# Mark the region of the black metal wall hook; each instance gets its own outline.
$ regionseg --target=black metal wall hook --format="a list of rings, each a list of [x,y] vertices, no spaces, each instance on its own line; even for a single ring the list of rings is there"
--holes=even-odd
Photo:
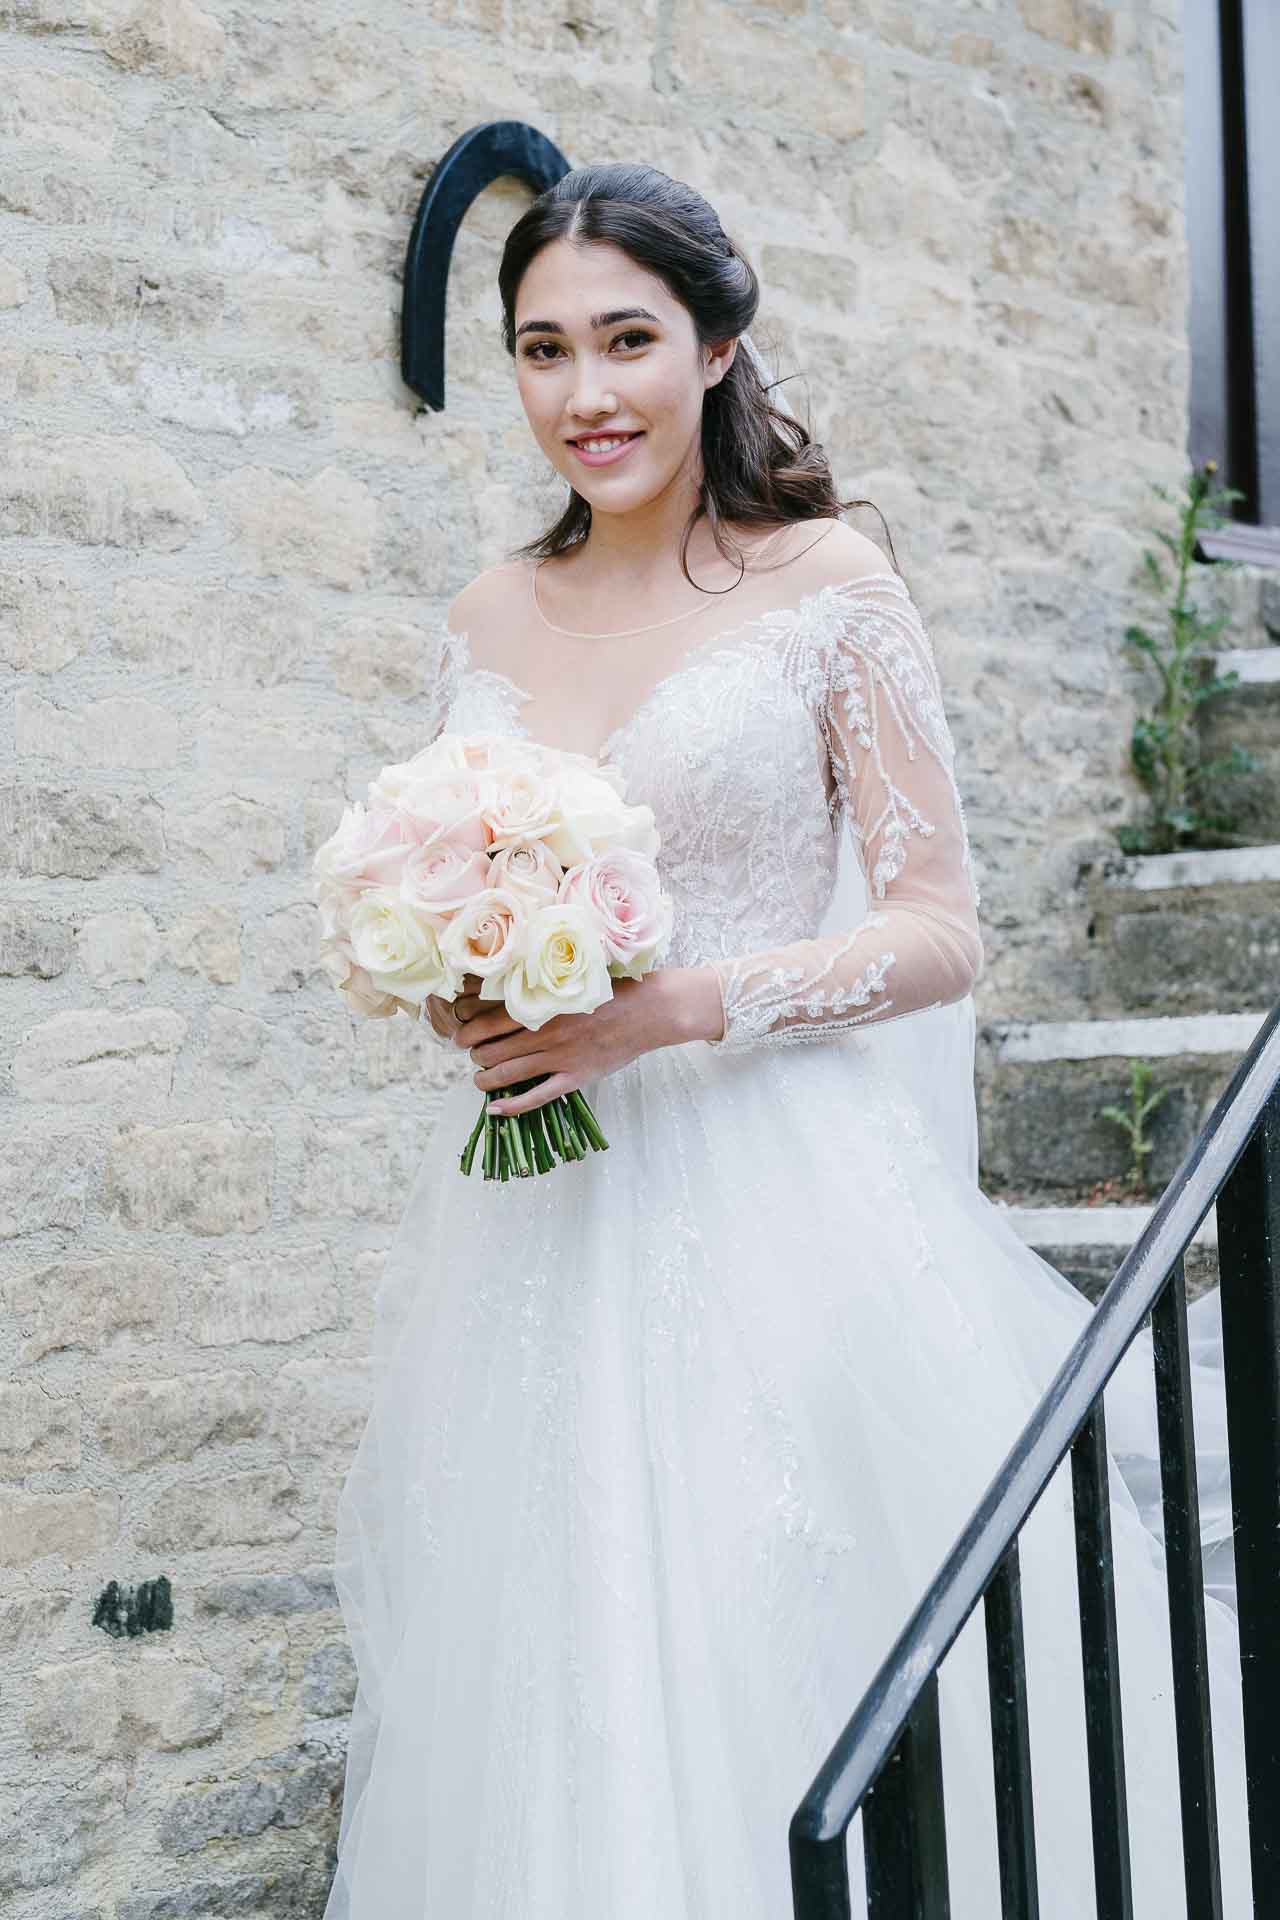
[[[411,233],[405,261],[401,332],[401,370],[404,381],[433,410],[443,410],[446,292],[453,245],[462,222],[474,199],[496,179],[507,174],[520,178],[540,194],[570,170],[570,164],[553,142],[527,123],[505,120],[480,124],[460,136],[442,157],[423,192]]]

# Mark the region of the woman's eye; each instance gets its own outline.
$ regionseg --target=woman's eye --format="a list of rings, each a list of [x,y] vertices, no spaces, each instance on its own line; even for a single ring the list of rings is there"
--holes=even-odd
[[[548,363],[550,356],[557,354],[561,351],[557,343],[551,341],[533,342],[524,349],[524,356],[533,361]],[[624,343],[630,346],[650,344],[653,336],[643,329],[630,329],[616,336],[610,346],[617,346]],[[543,349],[549,350],[544,354]]]

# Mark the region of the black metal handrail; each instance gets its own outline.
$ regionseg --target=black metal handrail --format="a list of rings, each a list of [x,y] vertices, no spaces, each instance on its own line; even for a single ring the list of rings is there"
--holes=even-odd
[[[1200,1920],[1221,1920],[1216,1815],[1205,1675],[1203,1583],[1190,1401],[1183,1255],[1216,1199],[1253,1887],[1257,1915],[1280,1915],[1280,1641],[1273,1614],[1280,1592],[1280,1003],[1271,1011],[1159,1202],[820,1769],[789,1824],[794,1920],[850,1920],[847,1827],[861,1809],[868,1896],[874,1920],[944,1920],[949,1912],[937,1671],[979,1600],[985,1597],[1003,1920],[1033,1920],[1038,1911],[1017,1541],[1021,1529],[1068,1450],[1072,1456],[1098,1911],[1127,1916],[1131,1910],[1102,1389],[1148,1316],[1152,1315],[1188,1909]]]

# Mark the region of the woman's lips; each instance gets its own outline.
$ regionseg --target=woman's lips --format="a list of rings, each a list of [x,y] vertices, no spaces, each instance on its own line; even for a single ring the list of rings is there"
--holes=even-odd
[[[573,441],[566,442],[578,458],[590,466],[600,466],[621,460],[643,436],[643,432],[637,432],[625,440],[623,444],[605,452],[590,452]],[[615,436],[601,435],[601,439]]]

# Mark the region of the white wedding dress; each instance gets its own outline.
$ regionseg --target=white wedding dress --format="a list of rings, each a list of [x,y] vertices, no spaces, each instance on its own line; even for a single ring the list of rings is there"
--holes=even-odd
[[[919,615],[899,575],[885,572],[836,583],[695,644],[601,749],[656,817],[677,926],[667,965],[715,964],[725,993],[725,1037],[652,1051],[586,1088],[611,1148],[544,1176],[502,1184],[461,1177],[457,1158],[480,1101],[465,1052],[412,1189],[377,1298],[375,1404],[340,1500],[335,1575],[358,1667],[336,1876],[324,1920],[789,1920],[788,1823],[821,1761],[1092,1310],[1071,1285],[1025,1246],[977,1186],[971,985],[982,962],[968,844],[937,671]],[[1134,1898],[1138,1920],[1176,1920],[1185,1910],[1150,1346],[1143,1334],[1106,1391]],[[1070,1475],[1063,1465],[1026,1528],[1021,1553],[1043,1920],[1085,1920],[1094,1906]],[[1224,1421],[1210,1298],[1192,1308],[1203,1533],[1213,1567],[1208,1633],[1226,1920],[1251,1915]],[[942,1668],[941,1706],[954,1920],[994,1920],[1000,1910],[981,1605]],[[526,693],[445,629],[431,729],[525,733]],[[860,1820],[848,1836],[855,1914],[865,1913]]]

